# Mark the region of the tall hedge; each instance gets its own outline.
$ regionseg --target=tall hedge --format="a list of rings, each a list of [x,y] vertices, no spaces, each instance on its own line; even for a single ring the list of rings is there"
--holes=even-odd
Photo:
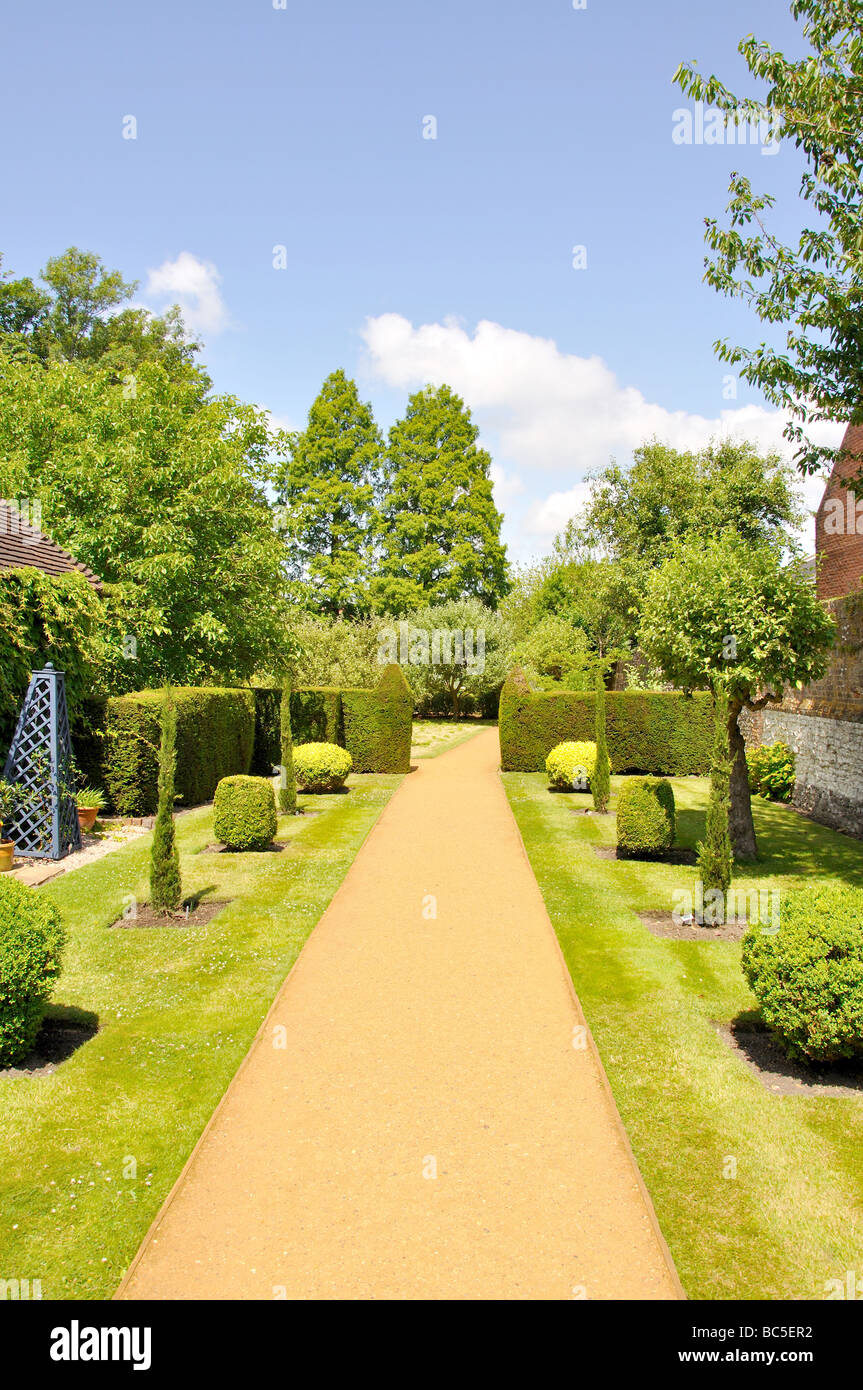
[[[280,761],[281,689],[274,687],[253,687],[252,692],[255,705],[255,728],[253,752],[250,773],[255,776],[270,777]]]
[[[330,742],[344,747],[344,728],[341,691],[335,687],[299,688],[291,693],[291,724],[294,744],[314,742]]]
[[[408,772],[412,734],[412,695],[400,666],[394,664],[385,668],[375,689],[299,688],[291,691],[290,720],[294,744],[331,743],[346,748],[351,753],[354,771],[370,773]],[[257,771],[262,774],[280,763],[278,691],[255,691],[257,712],[255,740]]]
[[[86,730],[75,737],[76,762],[89,781],[104,786],[113,809],[121,815],[137,816],[153,814],[157,808],[158,758],[163,691],[146,691],[88,703]],[[177,760],[176,789],[181,805],[196,805],[211,800],[222,777],[250,771],[255,735],[255,699],[252,690],[193,687],[172,690],[177,709]]]
[[[352,755],[354,772],[403,773],[409,772],[412,735],[413,697],[401,667],[396,663],[386,667],[375,690],[342,690],[341,696],[344,730],[344,746]]]
[[[667,775],[704,775],[710,768],[713,733],[713,696],[701,692],[690,696],[675,692],[626,692],[606,693],[606,716],[608,749],[613,773],[640,772]],[[507,771],[543,771],[548,753],[561,742],[592,740],[595,730],[595,693],[532,692],[523,672],[518,668],[510,674],[501,694],[499,717],[502,768]]]

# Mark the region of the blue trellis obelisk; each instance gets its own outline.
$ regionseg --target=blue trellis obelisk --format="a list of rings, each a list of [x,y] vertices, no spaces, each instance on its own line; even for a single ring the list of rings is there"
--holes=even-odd
[[[49,662],[43,670],[33,672],[2,776],[23,788],[24,796],[6,828],[10,839],[15,842],[17,855],[58,860],[82,846],[73,781],[73,768],[64,675]]]

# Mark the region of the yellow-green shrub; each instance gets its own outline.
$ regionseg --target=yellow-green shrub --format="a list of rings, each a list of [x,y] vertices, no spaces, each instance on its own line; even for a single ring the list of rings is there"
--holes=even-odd
[[[330,743],[308,743],[294,747],[294,768],[297,786],[301,791],[315,793],[333,792],[341,788],[352,769],[352,759],[347,750]]]
[[[595,742],[587,741],[562,742],[550,751],[546,760],[546,770],[551,787],[560,790],[576,790],[587,791],[596,767],[597,747]]]

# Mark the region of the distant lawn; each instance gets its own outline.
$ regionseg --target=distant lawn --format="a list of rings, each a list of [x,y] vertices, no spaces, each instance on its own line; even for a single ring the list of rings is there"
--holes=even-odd
[[[587,796],[549,794],[543,774],[506,774],[503,780],[580,999],[686,1291],[692,1299],[824,1299],[826,1281],[863,1273],[863,1098],[798,1098],[770,1093],[718,1036],[712,1021],[728,1022],[756,1005],[740,973],[740,943],[658,940],[642,925],[635,912],[673,909],[673,891],[693,887],[696,868],[601,860],[591,845],[614,842],[614,820],[572,816],[570,807],[590,804]],[[734,885],[779,888],[783,894],[815,876],[863,887],[863,847],[859,842],[808,822],[791,810],[753,798],[762,861]],[[707,785],[702,779],[678,779],[679,843],[692,847],[703,832]],[[737,1160],[737,1178],[723,1177],[729,1157]]]
[[[414,721],[411,754],[412,759],[432,758],[450,750],[487,728],[496,727],[496,721],[470,718],[456,721],[443,719],[439,720]]]
[[[212,923],[200,928],[107,929],[121,914],[126,894],[146,899],[150,835],[41,888],[61,909],[70,938],[51,1014],[73,1018],[97,1017],[100,1031],[49,1076],[16,1078],[0,1073],[0,1279],[41,1280],[43,1298],[109,1298],[244,1055],[280,986],[400,779],[396,776],[352,776],[349,795],[300,798],[302,805],[322,815],[280,818],[278,837],[292,842],[284,854],[196,854],[213,839],[212,808],[200,808],[176,819],[185,890],[233,900]]]

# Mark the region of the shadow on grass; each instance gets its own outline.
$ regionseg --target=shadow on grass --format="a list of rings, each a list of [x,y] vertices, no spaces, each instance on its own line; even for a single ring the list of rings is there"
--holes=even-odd
[[[78,1049],[95,1037],[99,1030],[99,1022],[97,1014],[72,1006],[48,1005],[33,1050],[14,1067],[0,1069],[0,1080],[4,1076],[38,1075],[52,1072],[59,1065],[71,1058]]]
[[[757,1010],[745,1010],[737,1014],[730,1022],[730,1026],[716,1025],[724,1040],[748,1066],[750,1070],[770,1092],[787,1096],[801,1095],[856,1096],[863,1090],[863,1063],[855,1059],[843,1059],[831,1064],[817,1064],[789,1058],[780,1041],[765,1025]]]
[[[860,841],[819,825],[788,807],[754,798],[753,807],[759,844],[759,866],[775,874],[817,875],[821,878],[835,877],[852,886],[863,887],[863,858]]]

